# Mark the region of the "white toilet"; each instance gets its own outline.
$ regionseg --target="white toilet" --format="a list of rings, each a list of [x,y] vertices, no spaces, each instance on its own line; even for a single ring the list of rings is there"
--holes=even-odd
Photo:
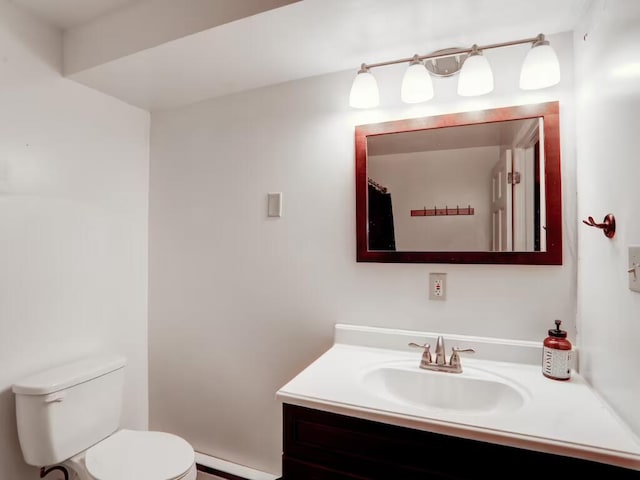
[[[68,480],[196,480],[195,454],[191,444],[176,435],[160,432],[138,431],[119,428],[122,404],[126,359],[118,355],[101,355],[83,359],[43,371],[17,382],[13,387],[16,398],[17,427],[21,449],[25,460],[28,464],[39,467],[59,466],[67,472]]]

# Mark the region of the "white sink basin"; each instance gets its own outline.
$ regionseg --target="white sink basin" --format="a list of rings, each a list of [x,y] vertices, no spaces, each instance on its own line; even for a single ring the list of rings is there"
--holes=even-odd
[[[379,366],[368,371],[362,376],[362,383],[369,393],[393,402],[432,409],[449,410],[458,413],[504,413],[516,411],[524,405],[525,397],[521,388],[507,380],[483,370],[465,367],[463,373],[438,372],[421,369],[416,365],[404,362],[400,364]]]

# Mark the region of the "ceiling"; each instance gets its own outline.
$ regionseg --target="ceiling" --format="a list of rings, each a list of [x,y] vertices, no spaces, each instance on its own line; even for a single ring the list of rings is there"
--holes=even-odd
[[[363,62],[371,63],[426,53],[443,48],[493,43],[534,36],[541,32],[549,35],[572,30],[591,0],[304,0],[245,17],[112,59],[68,75],[72,79],[144,109],[152,111],[173,108],[210,98],[264,86],[333,72],[356,69]],[[95,21],[106,12],[135,2],[142,6],[146,3],[166,2],[170,0],[13,0],[63,28],[74,27],[77,31],[79,22]],[[216,2],[220,0],[180,0],[180,2]],[[65,56],[70,58],[74,48],[65,48]],[[149,17],[146,28],[152,28],[155,19]]]
[[[63,30],[89,22],[105,14],[128,5],[142,1],[143,0],[12,0],[15,4],[19,5],[36,14],[55,26]]]
[[[466,149],[464,148],[509,146],[513,144],[518,133],[524,129],[533,127],[538,121],[537,119],[523,119],[488,123],[429,129],[407,132],[370,136],[367,140],[367,151],[370,156],[418,152]]]

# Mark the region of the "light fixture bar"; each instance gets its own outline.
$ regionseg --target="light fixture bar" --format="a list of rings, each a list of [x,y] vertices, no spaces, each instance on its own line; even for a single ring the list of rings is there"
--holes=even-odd
[[[433,87],[430,75],[439,76],[451,76],[460,72],[457,91],[460,96],[478,96],[492,92],[494,87],[493,74],[490,63],[482,53],[487,50],[524,44],[532,44],[522,65],[520,75],[520,88],[524,90],[535,90],[552,86],[560,82],[560,67],[556,53],[545,39],[544,33],[533,37],[479,46],[475,44],[468,48],[454,48],[434,51],[428,54],[369,64],[363,63],[352,84],[349,101],[350,106],[354,108],[372,108],[379,105],[379,94],[376,81],[369,69],[398,64],[409,64],[404,76],[401,91],[401,100],[406,103],[417,103],[427,101],[433,97]]]
[[[481,46],[476,46],[477,50],[481,51],[485,50],[536,42],[544,39],[544,34],[539,34],[538,36],[519,40],[497,43]],[[449,57],[464,54],[468,54],[473,51],[473,47],[452,50],[445,53],[435,53],[424,55],[418,55],[417,59],[421,61],[429,59],[436,59]],[[413,56],[401,59],[369,64],[363,64],[362,67],[368,69],[404,63],[410,63],[417,57]]]

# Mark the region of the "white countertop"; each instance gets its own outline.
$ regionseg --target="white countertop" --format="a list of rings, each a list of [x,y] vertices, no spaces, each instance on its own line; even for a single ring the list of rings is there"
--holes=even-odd
[[[540,365],[529,363],[533,358],[541,359],[541,352],[535,343],[498,341],[495,350],[501,350],[508,361],[495,360],[495,351],[483,360],[482,350],[491,348],[492,339],[443,335],[446,340],[453,339],[456,345],[474,347],[479,354],[476,358],[463,357],[463,372],[459,374],[435,372],[439,375],[482,375],[483,371],[505,378],[520,391],[525,400],[521,408],[512,411],[468,412],[434,408],[422,405],[398,402],[365,388],[362,379],[365,373],[377,367],[392,365],[418,369],[421,351],[407,348],[407,338],[413,341],[430,338],[438,334],[337,325],[335,344],[276,393],[281,402],[422,430],[596,461],[640,470],[640,441],[584,379],[574,370],[569,381],[555,381],[542,376]]]

